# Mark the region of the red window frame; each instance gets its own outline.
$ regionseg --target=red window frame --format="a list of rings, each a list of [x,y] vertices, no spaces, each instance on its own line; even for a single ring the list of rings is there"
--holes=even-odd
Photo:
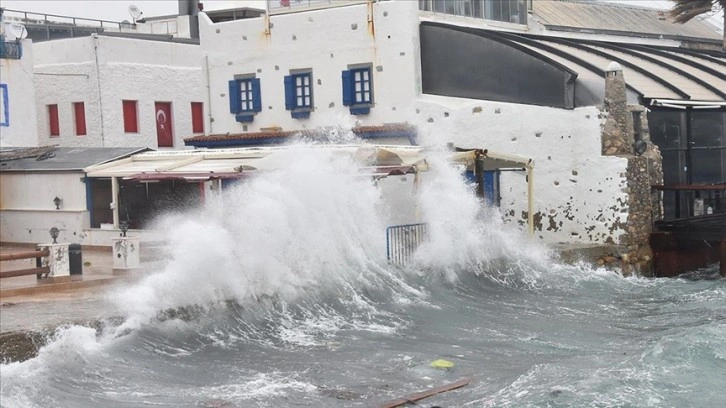
[[[123,109],[124,133],[138,133],[139,129],[138,122],[138,115],[137,100],[122,100]]]
[[[58,106],[57,104],[50,104],[46,106],[48,110],[49,132],[50,137],[59,137],[60,135],[59,125]]]
[[[85,106],[84,102],[74,102],[73,105],[75,121],[75,131],[77,136],[83,136],[87,135],[86,123],[85,114]]]
[[[203,106],[203,102],[191,102],[192,129],[192,133],[203,133],[204,131]]]

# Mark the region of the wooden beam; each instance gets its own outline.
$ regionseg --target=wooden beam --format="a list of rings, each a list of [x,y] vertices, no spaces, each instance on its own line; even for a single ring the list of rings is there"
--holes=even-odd
[[[0,278],[9,278],[13,277],[33,275],[48,274],[50,273],[50,267],[37,267],[35,268],[31,268],[19,270],[12,271],[8,271],[0,272]]]
[[[30,251],[10,253],[4,254],[0,254],[0,261],[5,261],[23,259],[29,259],[49,256],[51,252],[47,249],[37,251]]]
[[[394,408],[419,401],[432,396],[438,394],[460,388],[465,386],[472,382],[475,379],[468,377],[449,384],[447,384],[424,391],[413,394],[406,397],[396,399],[383,404],[379,408]]]

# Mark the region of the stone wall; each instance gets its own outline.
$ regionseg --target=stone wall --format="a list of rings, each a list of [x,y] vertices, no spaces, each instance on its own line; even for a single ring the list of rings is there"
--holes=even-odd
[[[650,140],[647,118],[644,106],[638,105],[627,105],[625,82],[622,70],[618,64],[612,63],[606,73],[605,100],[601,110],[602,130],[602,155],[607,156],[617,156],[627,159],[627,168],[624,176],[627,181],[624,191],[627,195],[627,204],[621,211],[626,212],[625,233],[621,235],[618,243],[621,247],[618,254],[610,254],[599,259],[597,263],[619,267],[624,274],[638,273],[644,275],[651,275],[652,265],[652,251],[649,244],[650,235],[654,221],[660,219],[662,215],[660,193],[650,187],[663,182],[662,156],[658,148]],[[641,143],[643,151],[636,151],[636,143]],[[633,125],[640,125],[637,130]]]

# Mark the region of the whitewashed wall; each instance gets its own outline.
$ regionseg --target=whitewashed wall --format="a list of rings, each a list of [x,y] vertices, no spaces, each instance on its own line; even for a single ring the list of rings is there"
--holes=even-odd
[[[0,242],[25,243],[33,244],[51,242],[49,231],[53,226],[60,229],[58,242],[79,243],[83,245],[102,246],[111,246],[111,239],[119,236],[120,230],[111,230],[91,229],[89,213],[87,209],[85,185],[82,181],[83,172],[55,172],[51,173],[21,172],[1,172],[0,177]],[[133,236],[139,236],[144,240],[159,240],[158,234],[151,231],[134,231]],[[60,209],[56,210],[53,200],[56,196],[62,199]]]
[[[587,107],[571,110],[516,104],[423,95],[417,100],[419,137],[422,144],[453,142],[460,147],[479,147],[498,152],[533,158],[535,165],[535,235],[548,242],[583,243],[616,243],[624,231],[621,224],[627,222],[626,159],[601,155],[599,110],[595,107]],[[526,194],[527,188],[525,173],[502,173],[501,182],[502,210],[509,219],[525,225],[527,206]]]
[[[63,146],[106,147],[157,147],[156,125],[154,102],[172,102],[174,148],[183,148],[183,138],[192,136],[191,119],[191,102],[204,102],[206,93],[202,73],[199,47],[195,45],[98,36],[42,42],[38,44],[35,62],[35,70],[46,75],[36,75],[35,87],[37,96],[38,128],[41,144],[59,144]],[[138,113],[139,133],[124,133],[122,103],[124,99],[138,101]],[[87,136],[76,136],[72,102],[85,102]],[[60,132],[60,137],[50,139],[47,109],[48,104],[58,104]]]
[[[236,74],[256,73],[261,82],[263,109],[245,129],[252,132],[265,127],[279,126],[286,130],[341,124],[377,125],[406,122],[418,126],[420,144],[453,142],[461,147],[477,147],[533,158],[535,162],[535,235],[547,242],[595,244],[617,243],[627,219],[626,159],[601,156],[599,110],[593,107],[571,110],[428,95],[421,95],[418,24],[421,18],[436,20],[437,16],[417,11],[417,2],[380,2],[373,5],[374,36],[369,32],[367,25],[368,7],[363,5],[271,16],[271,33],[266,35],[264,18],[213,24],[204,16],[200,17],[201,49],[208,58],[211,93],[212,133],[242,132],[245,128],[229,113],[228,82]],[[374,68],[375,106],[369,115],[351,116],[341,102],[341,72],[349,64],[371,62]],[[313,68],[315,110],[309,119],[292,119],[284,106],[283,77],[296,68]],[[503,173],[501,181],[502,210],[508,219],[523,226],[526,222],[526,182],[524,173]]]
[[[12,59],[0,59],[0,84],[6,85],[7,95],[0,94],[0,123],[7,123],[7,126],[0,125],[0,145],[4,147],[19,146],[38,146],[36,114],[36,105],[33,81],[33,45],[31,40],[26,39],[21,41],[23,52],[22,58],[18,60]]]
[[[204,13],[200,13],[200,33],[202,50],[208,59],[212,118],[211,133],[238,133],[270,127],[280,127],[286,131],[339,124],[350,125],[376,125],[405,122],[412,115],[417,86],[418,10],[406,2],[379,2],[373,6],[374,33],[369,32],[367,5],[359,5],[271,16],[271,34],[265,34],[265,21],[264,17],[213,24]],[[368,115],[351,116],[347,107],[342,105],[342,85],[341,74],[349,64],[371,63],[373,67],[374,96],[375,104]],[[244,124],[236,122],[229,110],[228,81],[234,79],[234,74],[256,74],[261,81],[262,112],[258,113],[252,123]],[[293,119],[285,108],[283,79],[291,69],[312,68],[314,109],[309,119]]]
[[[50,241],[49,230],[54,226],[61,230],[60,238],[67,239],[73,238],[77,243],[82,237],[83,229],[88,227],[89,221],[85,198],[85,184],[80,181],[83,175],[81,172],[54,173],[40,173],[2,172],[0,176],[0,241],[38,243]],[[56,196],[62,199],[61,209],[57,211],[53,201]]]

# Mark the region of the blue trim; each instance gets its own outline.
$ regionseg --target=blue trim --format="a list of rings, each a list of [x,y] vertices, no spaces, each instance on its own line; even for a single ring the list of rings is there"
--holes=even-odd
[[[259,112],[262,110],[261,97],[261,93],[260,78],[253,78],[251,82],[252,90],[252,112]]]
[[[241,108],[240,82],[236,80],[228,80],[229,95],[230,113],[235,114],[239,113]]]
[[[352,106],[350,109],[350,114],[353,115],[360,115],[369,114],[370,112],[370,106]]]
[[[235,115],[235,118],[237,122],[246,123],[253,122],[254,118],[254,115],[249,113],[243,113]]]
[[[350,70],[342,71],[342,89],[343,105],[348,106],[352,105],[353,101],[353,91],[352,74]]]
[[[294,92],[293,85],[292,76],[289,75],[284,77],[285,102],[286,110],[291,110],[295,107],[294,100]]]
[[[297,119],[308,119],[310,116],[311,111],[309,110],[296,110],[291,112],[291,117]]]
[[[86,203],[87,209],[89,212],[90,222],[89,224],[93,229],[94,213],[92,194],[92,189],[91,180],[87,175],[82,179],[85,184],[86,196]]]
[[[3,106],[3,115],[4,121],[0,122],[0,126],[7,127],[9,126],[9,115],[8,92],[8,84],[0,84],[0,94],[1,92],[0,98],[2,98]]]
[[[201,141],[185,142],[185,146],[191,146],[199,148],[203,147],[212,148],[229,147],[262,145],[275,144],[282,144],[288,142],[291,136],[285,136],[283,137],[278,137],[254,139],[240,139],[228,140],[206,141]]]

